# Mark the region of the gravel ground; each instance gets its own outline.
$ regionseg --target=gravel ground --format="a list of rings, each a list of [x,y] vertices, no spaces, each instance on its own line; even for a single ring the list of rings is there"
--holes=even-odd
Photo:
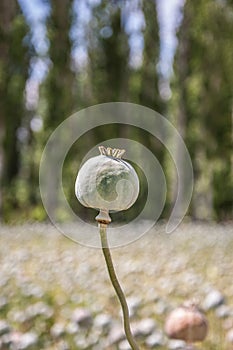
[[[67,349],[120,350],[130,349],[122,330],[120,307],[110,284],[101,250],[81,246],[64,237],[50,225],[34,225],[15,227],[0,227],[0,349],[63,350]],[[128,300],[133,331],[142,349],[187,349],[185,342],[167,339],[163,329],[165,320],[168,313],[186,300],[195,297],[205,312],[209,322],[209,334],[202,344],[197,345],[197,349],[210,350],[233,349],[233,285],[232,281],[233,263],[233,223],[223,225],[192,223],[183,223],[173,234],[167,235],[162,224],[157,226],[142,238],[127,246],[112,250],[112,255],[118,276]]]

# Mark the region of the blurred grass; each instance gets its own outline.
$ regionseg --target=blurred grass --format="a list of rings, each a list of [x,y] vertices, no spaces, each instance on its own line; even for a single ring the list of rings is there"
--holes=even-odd
[[[101,250],[81,246],[64,237],[49,225],[25,225],[16,227],[0,227],[0,275],[1,299],[6,299],[6,304],[0,308],[1,319],[7,319],[15,330],[22,332],[33,330],[39,335],[40,343],[39,347],[34,349],[60,349],[59,340],[53,338],[50,333],[50,329],[54,323],[67,324],[75,307],[88,307],[94,316],[99,313],[108,313],[116,320],[120,321],[120,315],[119,306],[109,281]],[[233,229],[231,224],[222,225],[191,223],[182,224],[171,236],[164,233],[164,225],[159,225],[139,240],[130,245],[113,250],[112,253],[118,275],[127,296],[133,296],[141,298],[141,304],[135,317],[135,321],[149,317],[155,318],[159,328],[163,328],[166,315],[173,308],[190,298],[198,298],[201,304],[210,289],[218,289],[224,296],[227,304],[233,311],[233,286],[232,282],[233,260]],[[207,339],[199,348],[205,350],[221,350],[230,349],[225,340],[226,330],[224,326],[226,320],[217,317],[213,309],[207,313],[210,329]],[[28,308],[41,300],[53,310],[51,317],[36,316],[23,321],[23,315],[27,314]],[[74,342],[74,336],[66,334],[64,338],[69,344],[71,349],[78,349]],[[21,314],[21,320],[14,316]],[[141,349],[147,349],[143,343]]]

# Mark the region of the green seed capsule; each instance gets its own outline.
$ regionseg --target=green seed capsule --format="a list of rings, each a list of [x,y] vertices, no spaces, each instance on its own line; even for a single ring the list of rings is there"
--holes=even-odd
[[[101,153],[100,155],[89,159],[81,168],[77,176],[75,187],[75,193],[81,204],[87,207],[108,211],[118,211],[125,210],[132,206],[138,197],[139,191],[139,182],[138,177],[133,167],[127,162],[121,159],[124,152],[124,150],[107,148],[99,147]]]

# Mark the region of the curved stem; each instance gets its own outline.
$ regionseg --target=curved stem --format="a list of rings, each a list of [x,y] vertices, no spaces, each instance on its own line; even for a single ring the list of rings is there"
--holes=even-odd
[[[114,268],[108,243],[106,229],[107,225],[101,224],[100,225],[100,233],[102,248],[106,263],[110,279],[117,295],[121,305],[123,313],[124,327],[126,337],[129,343],[133,350],[139,350],[139,348],[136,342],[133,337],[130,326],[129,317],[129,311],[125,296],[123,291],[117,278]]]

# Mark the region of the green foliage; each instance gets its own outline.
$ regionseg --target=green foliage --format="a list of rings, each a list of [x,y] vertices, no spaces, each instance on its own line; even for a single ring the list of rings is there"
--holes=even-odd
[[[45,118],[45,129],[52,130],[57,126],[67,117],[71,114],[74,106],[74,96],[73,91],[74,79],[74,75],[71,69],[71,42],[69,34],[71,25],[71,8],[72,2],[71,0],[59,1],[51,0],[51,15],[48,21],[47,27],[48,29],[48,37],[50,41],[50,45],[49,54],[51,62],[50,69],[45,84],[43,94],[46,101]]]
[[[89,65],[92,102],[97,103],[112,101],[116,101],[127,100],[128,71],[129,49],[128,39],[123,26],[121,8],[119,4],[106,1],[102,1],[101,3],[93,8],[93,19],[88,33],[89,39],[88,49]]]
[[[28,31],[27,25],[25,23],[23,16],[19,12],[11,23],[11,30],[6,35],[5,40],[8,47],[7,52],[8,61],[5,64],[5,77],[2,88],[3,92],[3,109],[2,111],[5,128],[4,146],[5,150],[5,162],[3,178],[3,184],[10,184],[13,179],[18,175],[19,167],[19,149],[17,139],[17,131],[21,124],[23,114],[25,109],[24,104],[24,90],[28,73],[28,63],[29,65],[28,48],[22,43]]]
[[[23,116],[25,112],[24,97],[24,91],[29,69],[29,49],[27,40],[29,29],[18,5],[14,0],[10,3],[3,1],[2,5],[5,10],[0,12],[0,45],[1,49],[0,56],[0,92],[1,96],[0,109],[0,122],[2,134],[2,140],[0,137],[0,155],[3,163],[2,167],[3,169],[0,174],[1,190],[0,197],[3,204],[0,210],[4,213],[9,211],[18,206],[15,194],[16,181],[19,174],[21,161],[19,145],[17,134],[22,122]]]
[[[227,2],[207,1],[200,0],[194,3],[190,1],[186,1],[183,20],[178,35],[179,43],[175,61],[175,78],[173,89],[176,93],[176,102],[171,106],[175,107],[177,117],[176,122],[184,136],[192,157],[196,176],[196,198],[206,197],[210,196],[210,208],[209,215],[219,219],[233,216],[233,207],[232,150],[233,145],[232,134],[232,101],[233,71],[232,64],[228,64],[233,59],[233,51],[231,43],[231,35],[233,27],[233,11]],[[204,179],[210,178],[209,185],[200,193],[198,183]],[[198,199],[194,205],[194,213],[200,205]],[[203,214],[197,212],[197,217]]]
[[[231,34],[233,30],[233,13],[231,1],[203,0],[192,1],[187,0],[184,6],[182,22],[177,34],[178,45],[175,57],[171,101],[166,105],[159,93],[160,76],[157,69],[160,53],[160,44],[156,2],[143,0],[136,4],[117,1],[86,2],[91,20],[80,29],[74,28],[71,36],[71,26],[83,26],[79,12],[75,23],[73,8],[74,0],[47,0],[43,1],[52,8],[47,23],[47,34],[50,44],[48,54],[50,61],[48,75],[40,87],[40,95],[38,107],[35,111],[25,111],[25,86],[30,70],[30,59],[35,56],[28,26],[16,0],[9,1],[3,0],[0,5],[0,161],[4,163],[0,170],[0,207],[4,209],[0,215],[8,221],[16,219],[17,215],[21,218],[45,219],[45,215],[40,198],[38,182],[38,172],[42,149],[48,137],[55,128],[74,111],[98,103],[113,101],[127,101],[147,106],[163,114],[168,109],[172,121],[184,138],[189,150],[194,167],[195,179],[195,189],[190,213],[193,217],[202,218],[229,219],[233,218],[232,109],[233,70],[232,66],[233,50]],[[137,140],[151,150],[160,162],[168,179],[169,195],[166,205],[173,201],[175,181],[163,146],[146,132],[119,124],[94,129],[74,144],[67,156],[63,170],[64,190],[71,206],[85,217],[94,217],[93,212],[87,212],[77,204],[73,189],[74,183],[65,179],[75,179],[77,169],[80,161],[87,150],[107,138],[124,137]],[[130,61],[131,54],[130,33],[126,31],[127,16],[135,9],[144,15],[144,26],[140,33],[143,40],[142,64],[134,67]],[[87,61],[81,65],[77,57],[77,67],[72,62],[72,46],[85,40],[87,55]],[[30,121],[37,113],[43,117],[44,127],[40,133],[34,133],[30,128]],[[21,126],[26,130],[28,139],[22,144],[18,137]],[[65,220],[63,213],[59,213],[61,219]]]
[[[156,6],[154,1],[149,1],[143,0],[143,11],[145,19],[144,41],[143,63],[140,70],[141,72],[141,88],[139,94],[139,101],[141,104],[151,108],[161,113],[162,113],[162,101],[159,92],[159,77],[157,71],[156,71],[159,60],[160,47],[159,34],[159,30],[157,16]]]

